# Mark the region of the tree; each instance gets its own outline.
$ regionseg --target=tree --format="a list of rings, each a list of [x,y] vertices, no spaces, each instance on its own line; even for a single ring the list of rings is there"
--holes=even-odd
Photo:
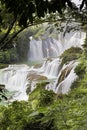
[[[21,32],[24,29],[29,26],[40,23],[40,22],[44,22],[46,21],[45,17],[49,12],[49,14],[54,13],[57,11],[58,13],[62,15],[63,11],[67,6],[71,9],[76,9],[76,6],[70,1],[72,0],[50,0],[52,1],[46,0],[13,0],[15,1],[11,0],[1,0],[0,3],[0,28],[6,28],[7,32],[2,36],[1,34],[0,41],[0,49],[10,48],[9,47],[9,46],[13,38],[17,36],[17,34]],[[15,26],[19,26],[17,30],[16,31],[14,30],[12,35],[10,37],[9,35],[11,31],[14,27]],[[43,20],[42,21],[42,16],[45,19]]]

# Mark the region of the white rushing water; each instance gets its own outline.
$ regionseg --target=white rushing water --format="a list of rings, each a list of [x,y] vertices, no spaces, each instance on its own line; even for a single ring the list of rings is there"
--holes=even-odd
[[[75,81],[77,77],[75,73],[74,72],[74,68],[76,67],[77,63],[73,62],[70,62],[69,64],[61,66],[61,60],[59,57],[64,51],[65,50],[71,47],[71,46],[83,48],[81,46],[84,42],[86,35],[84,32],[76,31],[78,32],[71,32],[66,34],[64,38],[62,33],[61,32],[58,36],[58,39],[51,38],[49,37],[45,39],[41,40],[40,38],[39,40],[31,39],[30,44],[30,49],[28,55],[28,60],[43,60],[44,58],[48,58],[47,59],[40,68],[29,67],[29,66],[22,64],[24,65],[10,65],[6,68],[0,70],[0,84],[4,84],[6,87],[6,89],[12,92],[14,91],[14,96],[13,94],[12,100],[27,100],[28,98],[27,94],[26,93],[26,88],[27,84],[29,84],[28,76],[29,76],[33,73],[35,73],[37,75],[45,76],[49,79],[53,79],[52,78],[56,80],[52,85],[52,83],[47,85],[45,89],[52,90],[56,93],[67,93],[70,89],[71,84]],[[35,87],[35,81],[32,81],[31,92]]]
[[[49,59],[44,62],[42,66],[39,70],[39,71],[44,73],[42,74],[46,76],[49,78],[56,78],[57,77],[59,72],[61,68],[61,60],[58,58],[54,59]]]
[[[74,32],[66,33],[66,34],[64,37],[62,32],[59,34],[57,39],[56,39],[49,37],[42,39],[37,40],[33,39],[30,41],[29,46],[30,50],[29,48],[28,59],[29,60],[33,61],[38,60],[38,61],[43,59],[46,58],[54,58],[60,56],[64,51],[65,50],[73,46],[75,47],[79,47],[81,48],[82,43],[83,45],[83,41],[85,37],[85,33],[80,31],[76,31],[78,32]]]
[[[70,89],[70,87],[74,81],[78,78],[74,71],[74,70],[78,63],[76,62],[72,62],[74,61],[70,62],[70,63],[66,65],[64,64],[60,71],[58,75],[58,79],[57,77],[56,82],[52,83],[54,84],[51,83],[47,85],[46,84],[46,89],[51,90],[52,90],[56,93],[58,94],[62,94],[63,92],[63,94],[67,93]]]
[[[14,93],[15,93],[13,97],[15,101],[16,100],[27,100],[28,98],[26,92],[26,88],[25,90],[26,86],[27,80],[26,82],[27,78],[26,80],[27,74],[28,72],[27,71],[29,67],[26,65],[9,65],[7,68],[3,69],[0,70],[0,84],[4,84],[6,87],[6,89],[12,92],[14,91]]]

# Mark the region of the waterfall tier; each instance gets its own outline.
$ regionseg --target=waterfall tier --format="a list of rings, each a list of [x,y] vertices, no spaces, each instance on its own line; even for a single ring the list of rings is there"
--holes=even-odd
[[[65,37],[64,35],[63,37],[63,33],[58,34],[58,38],[56,39],[49,37],[41,39],[36,40],[34,39],[31,40],[29,44],[28,60],[29,60],[33,61],[38,60],[38,61],[43,59],[46,58],[52,58],[60,56],[64,51],[64,50],[68,49],[73,46],[74,47],[78,47],[82,48],[83,41],[86,35],[84,32],[80,32],[76,31],[78,32],[74,32],[66,33]]]
[[[0,84],[4,84],[6,87],[6,89],[12,92],[12,91],[16,92],[16,95],[14,95],[14,99],[17,100],[26,100],[27,98],[26,91],[25,87],[26,89],[26,85],[27,81],[26,82],[27,72],[28,74],[27,69],[30,68],[26,65],[9,65],[7,68],[3,69],[0,70]]]

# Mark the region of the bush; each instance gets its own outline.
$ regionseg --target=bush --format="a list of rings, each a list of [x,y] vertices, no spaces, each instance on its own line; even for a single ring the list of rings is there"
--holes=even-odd
[[[12,62],[13,64],[13,62],[17,62],[18,61],[18,57],[16,51],[17,50],[13,48],[8,50],[2,51],[0,51],[0,63],[3,63],[8,64]]]
[[[52,104],[54,100],[55,96],[54,92],[51,90],[50,91],[46,90],[42,90],[40,93],[39,102],[39,106],[47,106]]]
[[[83,77],[86,72],[86,70],[87,64],[83,61],[84,62],[80,62],[79,65],[75,68],[75,72],[81,79]]]
[[[52,104],[55,98],[55,96],[56,94],[52,91],[45,90],[46,83],[47,84],[50,82],[43,82],[41,83],[37,83],[36,87],[33,91],[33,93],[32,91],[30,95],[29,96],[29,102],[32,108],[34,109],[38,108],[42,106],[48,106]]]

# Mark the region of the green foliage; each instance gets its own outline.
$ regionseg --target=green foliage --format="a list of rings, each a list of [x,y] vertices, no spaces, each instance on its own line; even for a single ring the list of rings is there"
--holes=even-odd
[[[18,102],[16,101],[7,107],[0,107],[0,116],[1,114],[0,122],[1,130],[9,129],[12,130],[43,130],[80,130],[84,129],[85,130],[87,127],[86,123],[87,121],[86,115],[87,113],[86,109],[87,107],[87,88],[86,86],[87,82],[86,77],[85,77],[81,85],[81,81],[79,84],[80,85],[78,88],[74,88],[68,95],[63,95],[61,99],[59,97],[57,101],[53,100],[55,101],[50,102],[50,104],[45,102],[46,100],[44,99],[49,99],[49,95],[51,96],[50,98],[53,99],[53,93],[49,91],[50,92],[48,92],[43,89],[41,90],[44,90],[40,92],[43,92],[40,97],[42,102],[42,105],[39,106],[33,109],[32,108],[30,104],[30,101],[32,104],[33,99],[33,97],[31,101],[30,99],[29,102]],[[38,92],[36,97],[35,92],[34,92],[31,94],[37,98],[35,99],[39,99],[38,96],[39,93]],[[43,103],[46,103],[45,106]],[[40,93],[39,89],[38,90]],[[46,95],[45,93],[46,91]]]
[[[20,26],[22,26],[26,27],[29,21],[30,22],[32,23],[34,20],[35,15],[37,15],[37,17],[42,18],[40,17],[45,17],[46,12],[47,14],[47,10],[50,12],[54,12],[59,11],[57,12],[62,13],[62,8],[66,7],[66,3],[65,5],[66,2],[70,4],[67,5],[71,7],[72,5],[71,1],[66,1],[68,0],[64,1],[62,0],[62,2],[59,0],[58,2],[57,0],[48,2],[48,0],[44,1],[45,0],[29,0],[31,1],[27,0],[26,3],[24,0],[20,1],[16,0],[12,1],[14,0],[1,0],[1,6],[5,5],[6,10],[7,8],[8,13],[12,13],[15,19],[17,19],[18,22]]]
[[[53,91],[43,90],[40,92],[39,102],[39,106],[47,106],[53,103],[54,99],[55,99],[55,95]]]
[[[41,83],[37,83],[37,86],[35,90],[34,88],[34,90],[29,96],[29,101],[33,109],[36,109],[37,107],[44,106],[50,106],[48,105],[52,104],[53,100],[54,102],[55,96],[55,95],[53,91],[51,91],[45,90],[46,83],[47,84],[49,83],[47,82],[43,82]]]
[[[17,129],[15,130],[43,130],[41,129],[45,130],[49,130],[47,129],[52,130],[50,129],[55,130],[50,127],[53,127],[52,119],[48,119],[48,122],[47,119],[44,123],[44,117],[46,116],[45,114],[47,113],[47,109],[45,112],[43,110],[45,110],[45,108],[42,110],[38,109],[39,110],[32,110],[28,104],[27,102],[18,102],[16,101],[14,102],[6,108],[4,107],[3,111],[3,115],[2,113],[1,110],[2,112],[2,107],[0,107],[0,112],[1,116],[0,121],[0,129],[3,130],[8,129],[13,130]]]
[[[26,106],[26,102],[20,102],[20,103],[16,101],[11,105],[9,106],[8,107],[4,112],[2,119],[1,123],[0,121],[1,130],[9,129],[12,130],[18,129],[16,130],[22,130],[24,124],[26,124],[26,122],[25,115],[24,115],[26,112],[26,108],[28,108],[28,106]],[[29,114],[31,110],[29,108],[28,113]]]
[[[83,45],[83,49],[84,48],[83,52],[79,61],[80,63],[78,65],[75,69],[75,73],[82,79],[85,77],[83,76],[87,76],[86,74],[87,66],[87,36]]]
[[[86,36],[85,43],[83,44],[84,50],[84,56],[87,61],[87,38]],[[85,28],[86,28],[86,27],[85,26]]]
[[[79,65],[75,68],[75,72],[81,79],[83,77],[86,72],[87,64],[87,62],[85,61],[80,62]]]
[[[4,63],[7,64],[13,62],[17,62],[18,61],[16,49],[13,48],[8,50],[2,51],[0,51],[0,63]]]
[[[80,48],[76,47],[71,47],[70,49],[66,50],[65,51],[61,56],[62,60],[62,65],[65,64],[66,64],[71,61],[74,60],[78,59],[78,57],[79,59],[82,53],[82,50]]]
[[[15,18],[19,18],[18,21],[20,26],[22,26],[22,25],[26,27],[26,26],[28,22],[28,19],[32,24],[34,17],[33,13],[34,14],[36,14],[38,18],[44,17],[48,10],[50,12],[54,12],[59,11],[57,12],[62,13],[62,10],[65,6],[66,8],[66,1],[68,5],[71,9],[72,7],[72,2],[68,0],[64,1],[64,0],[61,1],[61,0],[50,1],[50,2],[47,0],[46,1],[42,0],[32,0],[28,1],[28,0],[25,2],[24,0],[20,1],[16,0],[12,1],[14,0],[1,0],[1,3],[2,5],[5,4],[6,8],[7,9],[9,13],[13,13],[13,14]]]
[[[73,89],[73,91],[68,95],[64,95],[62,99],[58,99],[57,101],[49,105],[43,106],[41,106],[33,110],[32,109],[29,105],[29,103],[27,102],[18,102],[16,101],[14,102],[6,108],[4,106],[4,110],[1,106],[0,109],[0,116],[1,114],[0,122],[1,130],[9,129],[12,130],[16,130],[14,129],[21,130],[58,130],[69,130],[67,129],[74,130],[79,130],[83,129],[85,130],[87,126],[86,124],[87,120],[86,116],[87,112],[86,110],[87,102],[87,88],[83,87],[82,89],[81,87],[78,89]]]

